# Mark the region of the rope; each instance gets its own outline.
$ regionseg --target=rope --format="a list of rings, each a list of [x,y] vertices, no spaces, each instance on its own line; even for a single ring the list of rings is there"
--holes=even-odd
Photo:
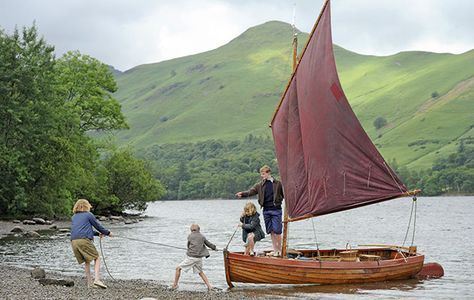
[[[314,223],[314,219],[312,218],[311,218],[312,223],[313,231],[314,236],[317,249],[317,254],[319,258],[320,256],[319,243],[318,243],[315,227]]]
[[[411,246],[413,246],[414,242],[415,234],[416,224],[417,208],[417,198],[415,197],[413,197],[414,207],[415,205],[414,214],[414,218],[413,233],[412,237]]]
[[[105,267],[108,274],[112,279],[114,281],[122,285],[122,283],[121,283],[112,276],[109,270],[108,266],[106,262],[105,256],[103,250],[102,242],[102,238],[99,238],[99,242],[101,254],[104,264]]]
[[[393,180],[396,184],[400,191],[401,192],[403,193],[403,191],[398,182],[393,175],[390,169],[386,163],[387,162],[383,162],[384,165],[389,173]]]
[[[414,208],[416,205],[416,197],[413,197],[413,200],[410,215],[408,224],[406,232],[402,246],[402,247],[405,246],[405,245],[408,235],[411,224],[412,217]],[[413,229],[412,244],[413,246],[414,237],[414,233],[415,229]],[[416,219],[415,219],[414,226],[416,225]],[[415,218],[416,218],[416,211],[415,213]]]
[[[238,225],[235,230],[227,244],[225,248],[223,249],[227,250],[229,245],[230,245],[230,244],[236,233],[239,227]]]
[[[187,248],[175,246],[167,244],[157,242],[153,242],[139,239],[126,237],[122,236],[116,236],[116,237],[133,241],[141,242],[151,244],[160,246],[165,247],[177,249],[182,250],[187,250]]]

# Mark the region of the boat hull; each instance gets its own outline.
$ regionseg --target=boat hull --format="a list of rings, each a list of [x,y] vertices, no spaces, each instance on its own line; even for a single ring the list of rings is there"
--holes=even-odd
[[[375,261],[333,261],[303,260],[295,259],[253,256],[244,255],[240,253],[224,251],[224,260],[226,275],[226,279],[229,287],[233,287],[233,282],[264,284],[341,284],[364,283],[404,279],[413,278],[423,268],[424,256],[419,254],[414,254],[405,256],[394,254],[388,254],[388,258]],[[379,253],[390,250],[378,249]],[[365,249],[368,254],[374,249]],[[344,250],[327,250],[335,252]]]

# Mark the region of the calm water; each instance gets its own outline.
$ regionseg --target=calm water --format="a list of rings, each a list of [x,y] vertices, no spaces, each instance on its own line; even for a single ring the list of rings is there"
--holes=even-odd
[[[268,286],[236,284],[237,288],[256,295],[271,294],[287,297],[330,299],[398,299],[402,297],[406,299],[474,299],[474,197],[435,197],[431,198],[419,198],[415,242],[419,251],[426,255],[426,262],[438,262],[444,267],[445,276],[440,279],[422,281],[418,280],[362,285],[292,287],[288,286]],[[127,240],[118,236],[122,236],[185,247],[190,224],[197,223],[201,225],[201,232],[221,249],[225,246],[236,227],[241,210],[246,202],[242,200],[201,200],[193,201],[158,202],[150,204],[146,213],[149,217],[142,222],[131,225],[109,225],[110,229],[118,237],[104,240],[103,244],[108,266],[114,277],[126,279],[131,278],[153,279],[168,284],[172,282],[175,267],[185,256],[185,251]],[[344,248],[348,242],[353,247],[359,244],[401,244],[405,235],[411,207],[411,199],[405,198],[313,219],[320,248]],[[75,261],[67,237],[52,237],[52,240],[30,241],[0,241],[0,263],[24,266],[39,265],[47,269],[70,274],[82,274],[82,270]],[[290,235],[289,246],[293,248],[315,248],[313,225],[310,219],[290,224]],[[226,288],[222,252],[211,252],[211,258],[204,260],[204,269],[212,284],[221,288]],[[183,273],[180,289],[205,290],[199,276],[191,273]],[[231,250],[242,250],[241,232],[239,230],[230,245]],[[271,241],[269,237],[257,244],[257,251],[271,248]],[[103,267],[104,278],[108,278]]]

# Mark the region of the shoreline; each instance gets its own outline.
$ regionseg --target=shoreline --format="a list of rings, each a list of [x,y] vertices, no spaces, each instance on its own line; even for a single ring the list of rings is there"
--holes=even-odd
[[[23,268],[0,264],[0,271],[2,275],[2,279],[0,282],[0,299],[7,299],[11,300],[22,299],[102,299],[140,299],[144,298],[165,299],[225,299],[253,299],[255,298],[238,291],[226,291],[222,290],[207,292],[180,290],[172,290],[161,283],[150,280],[133,279],[127,280],[104,280],[108,287],[107,289],[93,288],[87,288],[84,277],[78,276],[64,275],[52,272],[46,272],[46,278],[73,280],[75,285],[71,287],[52,285],[42,285],[37,280],[32,278],[30,273],[32,269]]]

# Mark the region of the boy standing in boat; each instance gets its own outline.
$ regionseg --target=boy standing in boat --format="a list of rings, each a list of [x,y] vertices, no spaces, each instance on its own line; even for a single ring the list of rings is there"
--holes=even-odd
[[[264,165],[260,170],[261,181],[255,184],[252,188],[247,191],[242,191],[235,194],[238,198],[246,197],[250,197],[258,194],[258,201],[263,210],[265,225],[267,234],[271,234],[271,236],[273,247],[273,256],[280,256],[281,250],[282,219],[282,204],[284,196],[283,193],[283,188],[281,182],[272,177],[270,166]]]
[[[182,269],[186,271],[193,269],[193,273],[198,273],[206,285],[209,291],[213,290],[207,278],[202,269],[202,257],[209,257],[209,252],[206,247],[207,246],[213,250],[217,251],[217,247],[213,244],[208,241],[200,232],[200,228],[198,224],[192,224],[190,228],[191,232],[188,236],[187,251],[186,255],[187,255],[186,259],[181,262],[176,268],[175,279],[171,289],[177,289]]]

